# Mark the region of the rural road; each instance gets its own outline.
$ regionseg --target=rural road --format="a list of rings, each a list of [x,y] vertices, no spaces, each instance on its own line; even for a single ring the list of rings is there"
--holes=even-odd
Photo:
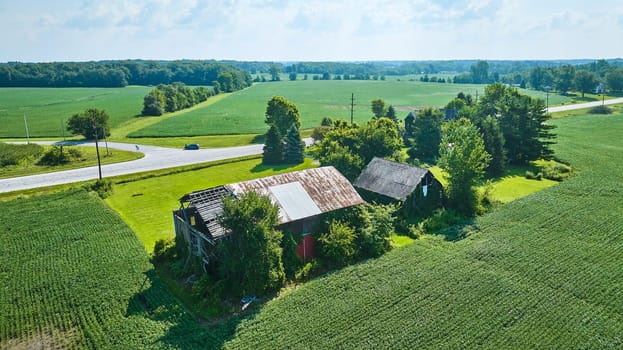
[[[602,104],[602,101],[594,101],[592,102],[584,103],[568,105],[558,106],[548,108],[548,113],[552,113],[572,110],[588,108],[598,106]],[[604,104],[607,105],[623,103],[623,98],[612,99],[603,101]]]
[[[180,166],[249,155],[262,153],[262,144],[253,145],[227,148],[191,150],[186,150],[143,145],[139,145],[139,152],[144,153],[144,157],[137,160],[106,165],[102,165],[102,177],[108,177]],[[47,186],[98,179],[98,166],[89,167],[51,173],[4,179],[0,179],[0,193]],[[108,142],[109,148],[130,151],[136,151],[136,145],[131,144]],[[83,143],[80,145],[95,146],[91,143]],[[100,152],[103,148],[103,143],[100,143]]]
[[[226,148],[191,150],[185,150],[152,146],[139,145],[140,151],[145,154],[144,158],[138,160],[112,164],[102,166],[102,177],[108,177],[161,169],[199,163],[262,153],[263,144]],[[97,166],[50,173],[4,179],[0,179],[0,193],[9,192],[40,187],[77,182],[92,180],[98,177]],[[602,104],[602,100],[585,103],[551,107],[547,109],[549,113],[594,107]],[[130,151],[136,151],[136,145],[131,144],[108,142],[109,148]],[[605,105],[623,103],[623,97],[604,101]],[[304,140],[308,145],[313,141],[309,138]],[[93,142],[80,144],[94,146]],[[46,142],[51,145],[54,142]]]

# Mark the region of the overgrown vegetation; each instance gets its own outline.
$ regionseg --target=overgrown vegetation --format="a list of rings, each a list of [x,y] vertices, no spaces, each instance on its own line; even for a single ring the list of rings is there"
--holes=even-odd
[[[33,161],[39,158],[43,152],[43,147],[39,145],[35,144],[27,144],[25,145],[4,143],[0,142],[0,167],[4,167],[14,165],[18,165],[25,162]]]
[[[180,82],[176,82],[170,85],[160,84],[149,92],[144,98],[142,116],[159,116],[166,112],[173,112],[191,107],[206,100],[215,94],[215,90],[209,90],[205,87],[201,86],[193,89]]]

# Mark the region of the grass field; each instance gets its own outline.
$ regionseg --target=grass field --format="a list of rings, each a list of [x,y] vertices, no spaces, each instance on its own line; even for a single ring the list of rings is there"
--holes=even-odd
[[[67,120],[73,115],[81,112],[88,108],[97,108],[106,110],[110,117],[110,126],[114,128],[140,114],[142,109],[143,98],[151,88],[140,86],[130,86],[123,88],[0,88],[0,137],[26,137],[24,115],[26,115],[30,135],[34,137],[45,137],[62,136],[61,125],[65,129]]]
[[[58,194],[0,203],[0,349],[71,349],[218,348],[226,335],[219,329],[200,326],[169,293],[149,262],[140,242],[123,221],[96,196],[78,190]]]
[[[80,151],[82,155],[82,159],[73,161],[67,164],[55,166],[46,166],[36,165],[34,161],[22,164],[0,167],[0,179],[5,178],[46,173],[72,169],[97,165],[97,157],[95,147],[79,146],[72,146]],[[108,155],[103,142],[100,151],[100,158],[101,164],[109,164],[139,159],[145,156],[141,153],[110,149]],[[70,148],[66,146],[63,151],[67,152]],[[47,150],[52,146],[45,146],[44,149]]]
[[[256,84],[250,88],[233,93],[229,97],[209,106],[178,115],[129,134],[130,137],[191,136],[198,135],[264,133],[266,129],[264,118],[267,102],[272,96],[280,95],[285,97],[297,106],[301,115],[301,128],[305,129],[317,126],[323,117],[350,119],[350,106],[351,92],[355,97],[354,121],[363,122],[371,118],[370,101],[378,97],[396,107],[398,116],[403,119],[415,106],[426,106],[441,107],[462,91],[474,95],[483,93],[484,85],[423,83],[406,81],[283,81],[281,82]],[[559,104],[568,101],[568,97],[550,94],[550,104]],[[529,90],[523,92],[545,98],[545,94]]]
[[[174,236],[172,217],[172,211],[179,208],[179,199],[186,193],[219,185],[268,176],[280,173],[315,167],[309,158],[303,164],[295,166],[283,166],[269,167],[261,164],[261,158],[249,160],[214,166],[194,171],[168,175],[115,185],[113,195],[107,198],[106,202],[119,213],[124,220],[134,231],[148,252],[152,251],[156,240]]]

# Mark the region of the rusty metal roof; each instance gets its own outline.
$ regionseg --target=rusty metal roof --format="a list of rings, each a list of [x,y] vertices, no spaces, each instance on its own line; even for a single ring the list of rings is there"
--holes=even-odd
[[[332,166],[327,166],[282,174],[231,184],[224,186],[237,195],[252,191],[269,196],[273,202],[279,206],[281,224],[316,215],[364,203],[362,199],[347,179]],[[280,185],[292,184],[287,186]]]
[[[401,163],[390,161],[380,158],[375,157],[364,169],[355,182],[355,186],[369,191],[381,194],[388,197],[403,201],[412,193],[424,177],[429,171],[425,169]]]

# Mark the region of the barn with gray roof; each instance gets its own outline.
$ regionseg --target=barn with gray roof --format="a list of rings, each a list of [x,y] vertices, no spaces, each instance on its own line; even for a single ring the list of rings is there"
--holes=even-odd
[[[384,203],[400,202],[407,213],[420,216],[427,215],[443,205],[443,188],[441,184],[428,169],[374,157],[355,181],[354,185],[359,191],[364,199],[371,202]]]

